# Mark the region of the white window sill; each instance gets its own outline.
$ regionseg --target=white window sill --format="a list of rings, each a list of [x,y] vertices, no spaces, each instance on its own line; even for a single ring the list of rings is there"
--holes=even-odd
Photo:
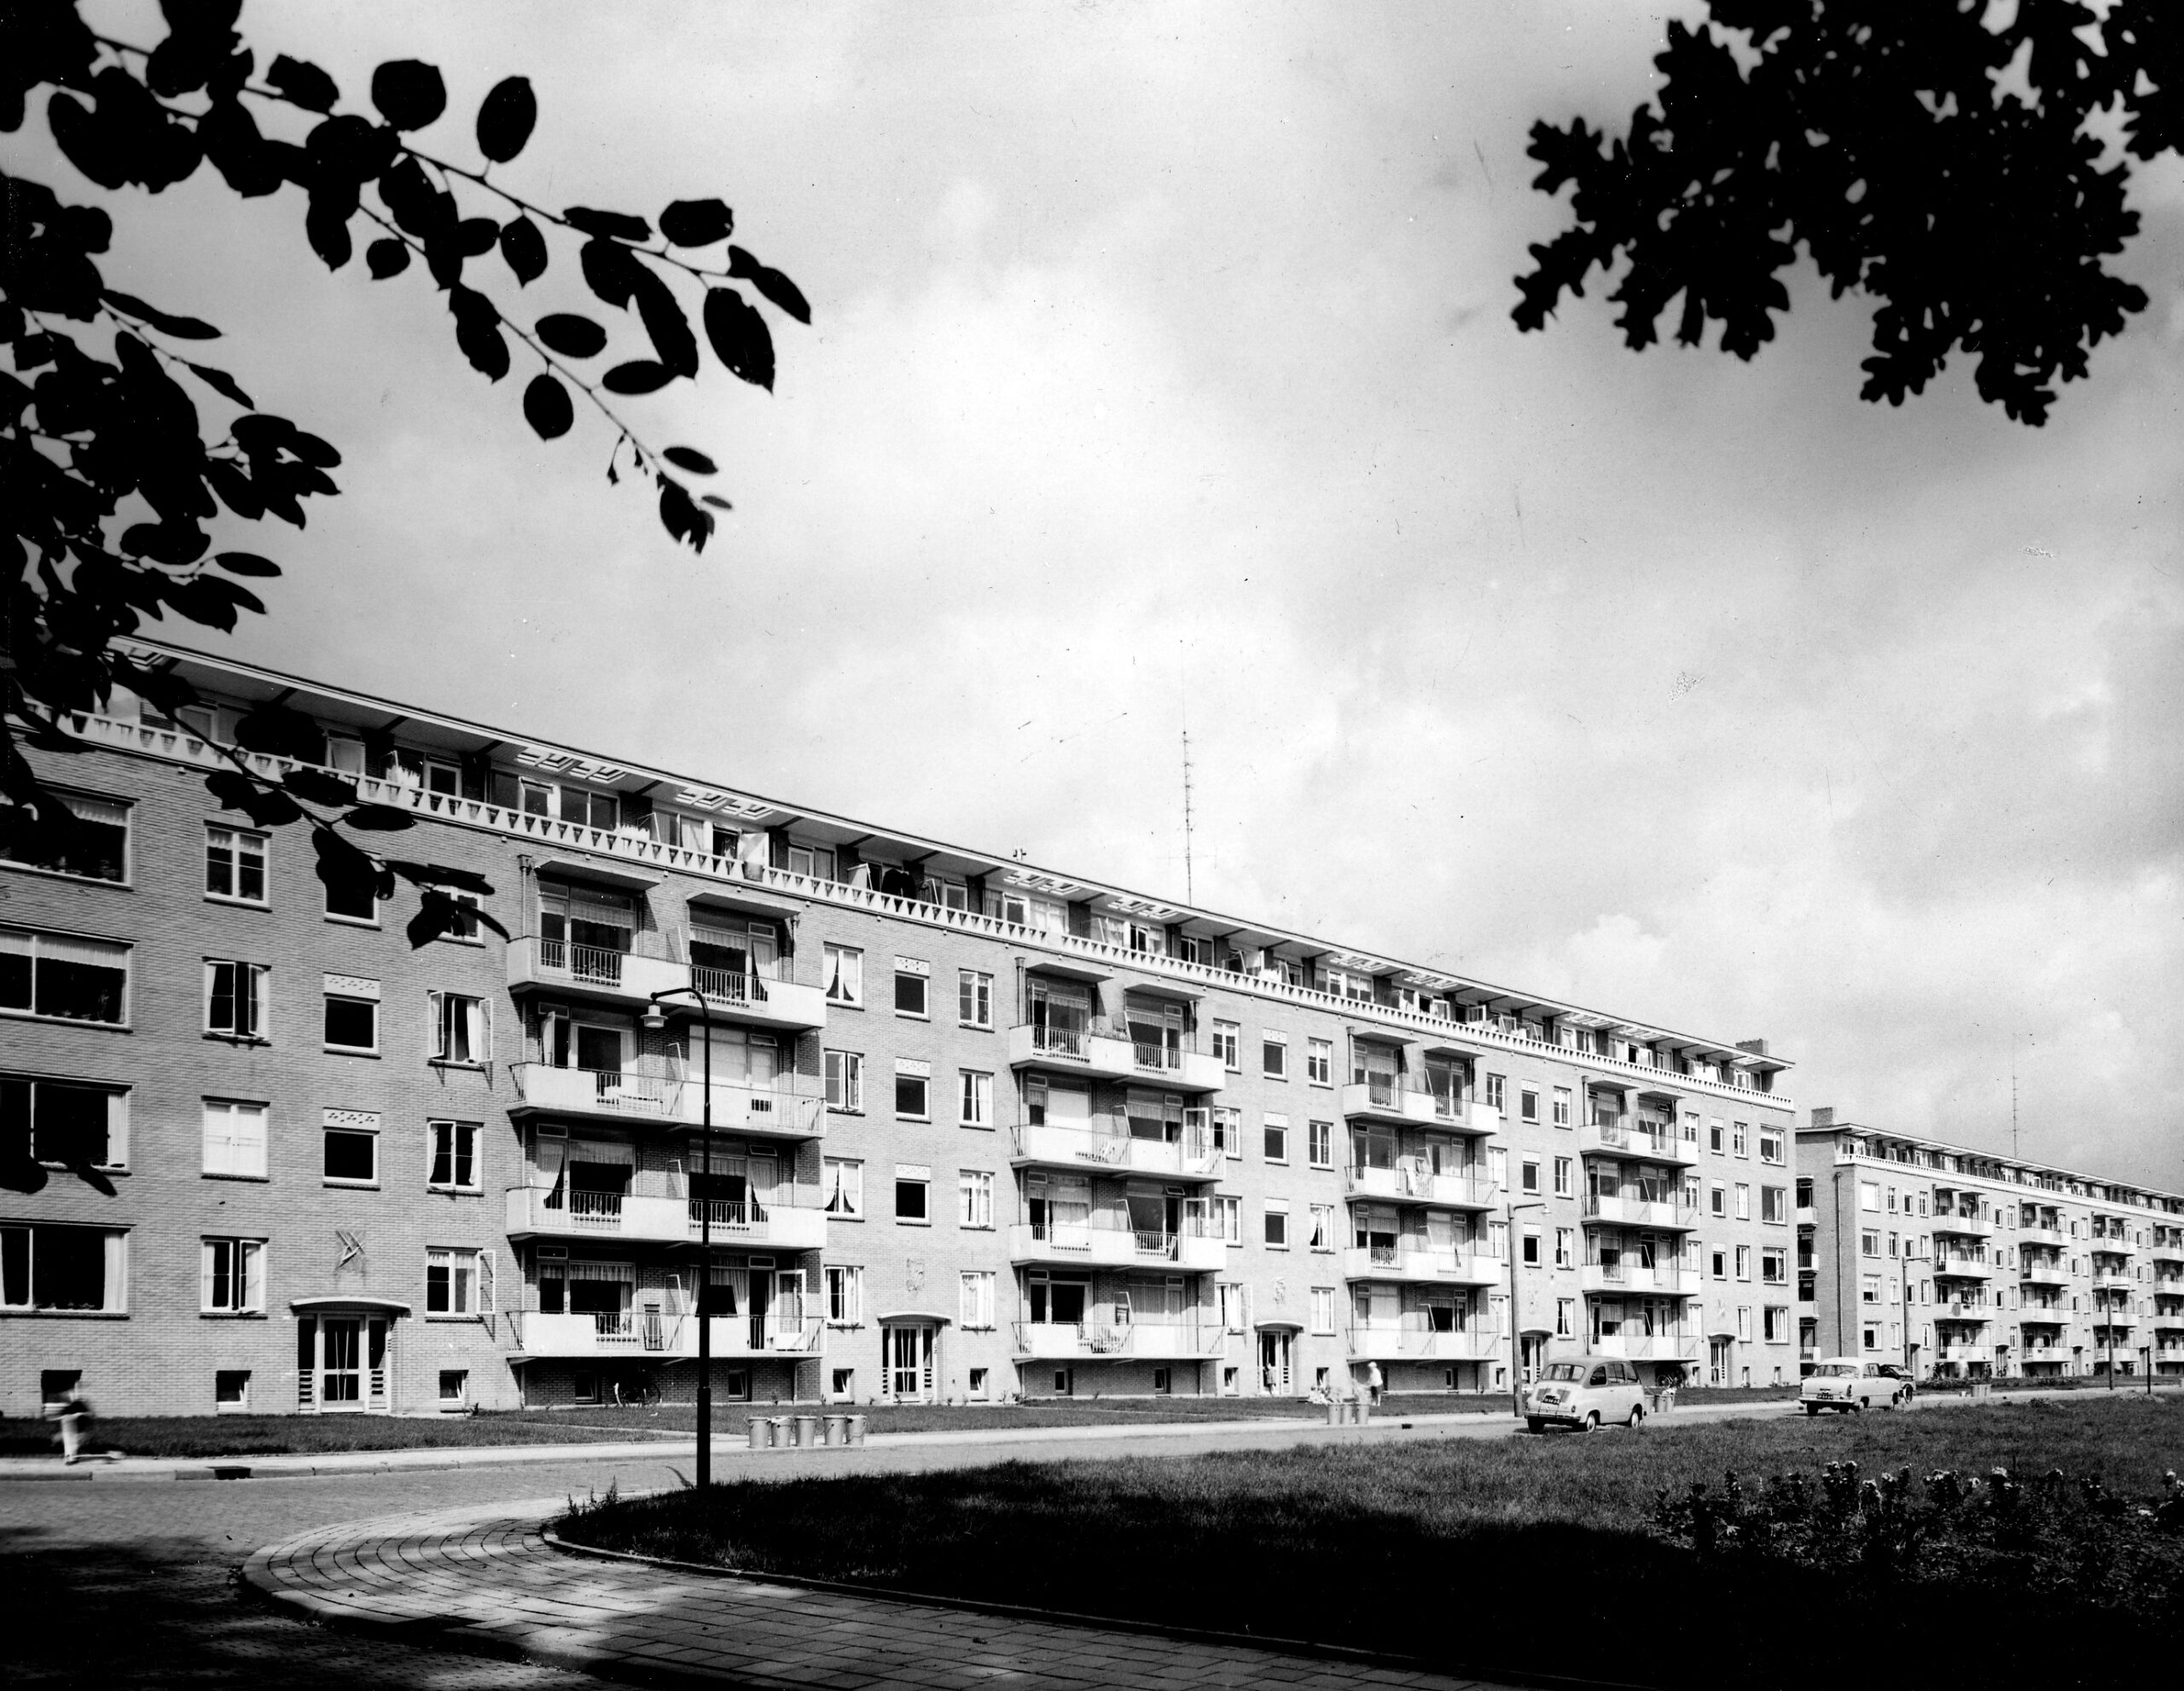
[[[209,1309],[200,1309],[200,1318],[210,1320],[246,1321],[267,1319],[265,1312],[261,1310],[242,1310]]]
[[[132,882],[125,879],[119,880],[53,869],[0,858],[0,868],[13,872],[37,875],[42,878],[88,886],[113,887],[121,890],[135,890]]]
[[[929,1218],[908,1217],[897,1216],[893,1218],[897,1225],[908,1227],[929,1228],[933,1224]]]
[[[455,1196],[482,1196],[484,1188],[480,1186],[463,1187],[428,1183],[427,1187],[428,1193]]]
[[[254,900],[207,892],[204,896],[204,901],[233,908],[264,910],[270,910],[270,900]]]
[[[261,1183],[270,1183],[270,1177],[263,1173],[248,1173],[218,1171],[200,1171],[200,1178]]]
[[[114,1031],[131,1031],[132,1026],[128,1022],[103,1022],[85,1019],[42,1014],[31,1009],[14,1007],[0,1008],[0,1017],[33,1021],[50,1026],[89,1027]]]
[[[376,1179],[363,1179],[322,1177],[322,1185],[327,1188],[360,1190],[375,1190],[380,1188],[380,1183]]]
[[[375,1061],[380,1060],[382,1053],[376,1049],[361,1048],[352,1048],[324,1043],[322,1048],[323,1054],[351,1057],[359,1057]]]

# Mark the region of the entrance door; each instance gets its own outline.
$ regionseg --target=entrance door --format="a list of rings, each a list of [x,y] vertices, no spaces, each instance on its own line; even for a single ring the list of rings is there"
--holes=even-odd
[[[361,1405],[363,1396],[362,1345],[362,1322],[357,1318],[328,1317],[323,1323],[323,1359],[321,1366],[318,1399],[322,1407],[334,1409]]]
[[[1520,1365],[1523,1382],[1530,1382],[1538,1378],[1545,1363],[1548,1340],[1546,1335],[1538,1334],[1527,1334],[1520,1336]]]
[[[1716,1338],[1709,1340],[1710,1384],[1719,1386],[1732,1384],[1732,1339]]]
[[[771,1273],[764,1270],[755,1270],[749,1276],[748,1309],[748,1344],[753,1352],[763,1352],[767,1349],[768,1328],[772,1299],[773,1279]]]
[[[890,1395],[897,1401],[921,1402],[931,1399],[933,1380],[934,1328],[927,1324],[896,1323],[886,1328]]]
[[[1292,1360],[1292,1335],[1287,1331],[1263,1330],[1260,1334],[1261,1390],[1271,1395],[1287,1395],[1293,1390]]]

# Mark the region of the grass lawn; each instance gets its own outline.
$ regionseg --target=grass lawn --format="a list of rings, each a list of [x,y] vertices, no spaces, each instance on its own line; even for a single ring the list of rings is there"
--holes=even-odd
[[[2100,1659],[2120,1664],[2156,1643],[2146,1623],[2049,1594],[2026,1626],[2025,1591],[1989,1586],[1877,1603],[1851,1579],[1747,1561],[1708,1565],[1647,1530],[1657,1487],[1676,1492],[1734,1469],[1751,1479],[1850,1459],[1865,1468],[2062,1470],[2140,1498],[2159,1496],[2163,1469],[2184,1466],[2184,1404],[2173,1398],[2013,1403],[1809,1421],[1802,1417],[1650,1427],[1641,1431],[1382,1447],[1344,1446],[1095,1462],[1014,1463],[965,1472],[748,1484],[612,1504],[565,1524],[571,1536],[605,1546],[686,1560],[1184,1625],[1351,1644],[1492,1672],[1570,1675],[1683,1686],[1865,1682],[1875,1662],[1929,1659],[1936,1634],[2007,1641],[2013,1671],[2082,1679],[2084,1639],[2100,1636]]]
[[[583,1443],[642,1436],[641,1431],[592,1430],[526,1415],[489,1414],[433,1419],[362,1415],[303,1415],[131,1416],[96,1418],[91,1438],[93,1449],[120,1450],[134,1459],[202,1458],[555,1443]],[[38,1420],[0,1418],[0,1456],[59,1456],[54,1424]]]

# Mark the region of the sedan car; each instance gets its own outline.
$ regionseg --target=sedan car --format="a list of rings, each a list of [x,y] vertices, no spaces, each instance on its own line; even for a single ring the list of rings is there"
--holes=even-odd
[[[1620,1422],[1635,1428],[1641,1424],[1645,1417],[1644,1391],[1630,1363],[1617,1358],[1580,1358],[1548,1363],[1537,1380],[1524,1391],[1521,1405],[1529,1429],[1536,1432],[1553,1424],[1592,1431],[1608,1422]]]
[[[1804,1380],[1800,1392],[1801,1407],[1808,1416],[1816,1416],[1823,1408],[1842,1413],[1861,1413],[1876,1403],[1895,1407],[1909,1401],[1913,1389],[1909,1381],[1891,1377],[1890,1365],[1850,1357],[1836,1357],[1819,1361]]]

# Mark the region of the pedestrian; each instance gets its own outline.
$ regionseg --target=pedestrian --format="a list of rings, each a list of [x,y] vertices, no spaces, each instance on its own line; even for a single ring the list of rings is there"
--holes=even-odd
[[[1275,1389],[1275,1372],[1271,1363],[1263,1364],[1262,1374],[1263,1395],[1273,1396]]]
[[[59,1424],[65,1465],[76,1465],[82,1458],[84,1444],[90,1434],[92,1417],[90,1403],[78,1393],[72,1390],[68,1398],[49,1409],[49,1413]]]
[[[1381,1403],[1384,1379],[1381,1369],[1377,1362],[1368,1362],[1366,1377],[1366,1382],[1372,1406],[1378,1408]]]

